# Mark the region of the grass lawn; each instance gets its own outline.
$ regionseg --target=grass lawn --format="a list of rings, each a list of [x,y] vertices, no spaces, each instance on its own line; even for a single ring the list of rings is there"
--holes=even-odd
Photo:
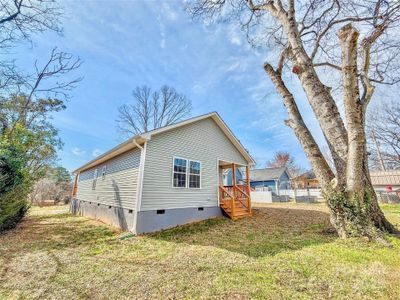
[[[359,239],[339,240],[329,230],[329,217],[324,205],[272,204],[254,210],[253,217],[234,221],[224,218],[210,220],[150,235],[126,238],[126,234],[93,220],[70,215],[64,207],[33,208],[27,219],[16,229],[0,236],[0,299],[14,299],[183,299],[202,298],[245,299],[249,298],[272,299],[400,299],[400,238],[389,237],[394,247],[388,248]],[[383,205],[385,212],[390,220],[400,227],[400,205]]]

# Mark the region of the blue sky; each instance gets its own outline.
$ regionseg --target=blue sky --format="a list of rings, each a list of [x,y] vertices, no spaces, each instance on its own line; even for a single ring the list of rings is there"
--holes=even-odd
[[[115,123],[118,106],[132,101],[131,92],[136,86],[147,85],[156,89],[165,84],[172,86],[192,100],[193,116],[213,111],[218,112],[257,161],[261,168],[277,149],[289,151],[304,168],[309,167],[306,159],[293,133],[283,123],[287,115],[280,98],[263,70],[262,65],[268,55],[267,50],[253,49],[247,44],[244,33],[234,24],[206,25],[200,21],[193,21],[184,11],[182,1],[65,1],[66,14],[63,22],[64,32],[63,37],[50,32],[34,37],[34,45],[20,46],[17,63],[23,68],[32,68],[35,59],[45,59],[54,46],[80,57],[85,62],[76,74],[85,78],[73,92],[67,109],[55,116],[54,122],[65,145],[59,154],[60,164],[71,170],[121,142]],[[292,90],[299,100],[299,105],[317,140],[322,141],[322,136],[301,89],[293,83]]]

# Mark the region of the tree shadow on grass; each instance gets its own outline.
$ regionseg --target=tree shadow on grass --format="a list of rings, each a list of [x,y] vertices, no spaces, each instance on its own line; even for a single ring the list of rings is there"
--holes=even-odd
[[[279,208],[274,208],[263,208],[253,209],[253,216],[233,221],[226,218],[221,218],[211,219],[196,223],[181,226],[149,235],[151,238],[180,243],[185,243],[195,245],[212,246],[243,254],[253,258],[257,258],[265,256],[272,256],[285,251],[298,250],[305,247],[332,242],[338,237],[334,234],[330,234],[328,228],[330,228],[329,215],[327,212],[303,209]]]
[[[122,200],[121,202],[120,189],[118,184],[113,178],[112,180],[112,184],[114,191],[114,197],[116,206],[117,206],[116,210],[117,220],[118,218],[119,227],[123,229],[124,230],[128,230],[127,220],[126,219],[123,207]]]
[[[61,250],[77,248],[95,245],[105,242],[110,243],[116,242],[115,235],[117,231],[111,227],[106,225],[98,226],[99,222],[81,217],[77,217],[70,214],[59,214],[55,215],[32,216],[24,220],[17,228],[0,235],[0,243],[2,246],[0,249],[0,255],[4,254],[13,257],[22,255],[27,252]]]

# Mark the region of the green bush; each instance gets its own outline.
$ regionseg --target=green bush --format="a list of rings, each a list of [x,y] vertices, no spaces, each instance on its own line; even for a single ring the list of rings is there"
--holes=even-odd
[[[10,229],[14,228],[22,219],[25,215],[29,207],[27,200],[28,188],[22,184],[17,187],[6,193],[0,196],[0,232]]]
[[[31,179],[27,170],[27,160],[22,149],[10,144],[6,139],[2,138],[0,141],[0,232],[10,229],[16,226],[21,219],[25,216],[29,206],[27,200],[27,196],[29,192]]]

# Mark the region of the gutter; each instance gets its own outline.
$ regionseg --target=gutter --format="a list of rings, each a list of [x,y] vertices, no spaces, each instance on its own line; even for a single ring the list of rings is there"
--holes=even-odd
[[[147,141],[150,140],[150,137],[146,137],[145,140],[143,148],[134,138],[132,141],[134,145],[140,149],[141,153],[140,157],[140,161],[138,175],[137,189],[136,198],[136,202],[134,216],[132,227],[130,231],[135,234],[136,234],[137,225],[138,213],[139,210],[141,205],[142,191],[143,181],[143,177],[145,161],[147,144]]]

